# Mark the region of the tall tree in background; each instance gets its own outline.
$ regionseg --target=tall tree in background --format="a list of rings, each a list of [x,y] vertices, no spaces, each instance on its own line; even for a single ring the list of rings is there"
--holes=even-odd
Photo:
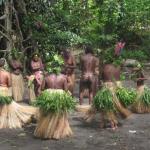
[[[149,40],[149,33],[150,13],[149,11],[150,7],[148,4],[149,0],[81,0],[43,0],[45,1],[37,0],[0,0],[0,44],[0,55],[4,54],[7,55],[13,49],[15,49],[25,56],[26,55],[30,56],[34,51],[39,51],[45,59],[48,53],[50,55],[54,52],[58,51],[61,46],[67,47],[71,47],[82,44],[86,43],[90,43],[96,48],[100,48],[105,49],[109,47],[112,47],[118,38],[122,37],[126,40],[128,44],[127,46],[134,45],[149,45],[145,42]]]

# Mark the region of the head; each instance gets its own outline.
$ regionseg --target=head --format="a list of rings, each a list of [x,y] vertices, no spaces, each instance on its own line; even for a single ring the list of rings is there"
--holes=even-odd
[[[5,63],[5,59],[3,58],[1,58],[0,61],[0,67],[4,67]]]
[[[34,53],[32,58],[34,61],[38,61],[39,59],[39,54],[35,53],[35,55]]]
[[[122,43],[125,41],[123,40],[125,39],[121,38],[120,37],[119,42],[123,42]]]
[[[93,50],[91,46],[89,45],[88,44],[85,48],[85,53],[88,54],[93,54]]]
[[[64,49],[64,51],[63,49],[61,53],[64,58],[68,59],[70,55],[70,51],[68,49]]]

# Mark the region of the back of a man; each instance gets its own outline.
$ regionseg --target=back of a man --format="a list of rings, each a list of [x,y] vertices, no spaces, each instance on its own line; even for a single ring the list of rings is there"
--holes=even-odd
[[[87,46],[85,50],[85,54],[82,56],[81,57],[80,62],[80,66],[82,73],[81,72],[80,87],[80,104],[82,104],[84,93],[85,89],[88,89],[89,91],[89,105],[93,99],[94,94],[95,96],[96,90],[96,78],[95,74],[96,75],[97,59],[93,54],[92,48],[88,46]]]
[[[109,81],[113,82],[114,81],[120,81],[120,75],[121,71],[120,73],[120,67],[118,66],[119,67],[112,65],[114,64],[106,64],[105,66],[104,64],[103,73],[104,74],[102,74],[104,82],[109,82]]]
[[[95,72],[96,64],[97,60],[95,56],[91,53],[87,53],[82,56],[81,57],[81,63],[80,61],[81,65],[81,70],[83,75],[87,73],[91,73],[94,74]]]
[[[65,75],[61,74],[57,75],[58,74],[48,74],[48,76],[47,74],[43,83],[43,88],[48,89],[61,89],[67,91],[67,79]]]

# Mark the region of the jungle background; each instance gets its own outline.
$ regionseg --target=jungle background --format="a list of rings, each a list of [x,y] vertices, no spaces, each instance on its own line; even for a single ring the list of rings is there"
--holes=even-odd
[[[96,54],[104,58],[111,59],[115,44],[118,40],[123,39],[126,43],[125,49],[123,52],[122,57],[126,59],[129,58],[133,58],[141,61],[145,61],[149,60],[150,52],[150,43],[149,45],[150,37],[150,0],[77,0],[0,0],[0,56],[8,58],[13,55],[17,55],[25,65],[35,51],[40,53],[44,61],[49,61],[53,53],[61,51],[64,48],[69,48],[78,55],[83,51],[84,45],[88,43],[92,45]]]

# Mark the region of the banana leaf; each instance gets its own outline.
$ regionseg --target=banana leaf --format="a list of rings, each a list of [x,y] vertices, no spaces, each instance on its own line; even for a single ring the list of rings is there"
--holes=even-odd
[[[9,104],[12,102],[12,98],[7,96],[4,96],[0,95],[0,105]]]
[[[36,106],[37,106],[44,112],[47,114],[47,113],[52,112],[60,113],[67,112],[75,108],[75,102],[74,98],[70,95],[71,94],[62,90],[45,90],[45,92],[44,90],[38,98],[37,97]]]
[[[140,98],[139,98],[145,106],[146,106],[150,107],[150,88],[146,87],[145,86],[144,91]]]
[[[92,104],[94,108],[96,108],[97,111],[114,111],[115,109],[115,107],[113,101],[113,96],[111,92],[108,88],[104,87],[102,89],[97,92],[96,96],[95,96]]]
[[[116,89],[116,95],[120,102],[126,107],[127,107],[134,103],[137,95],[136,91],[134,89],[130,89],[122,87],[120,87]]]

